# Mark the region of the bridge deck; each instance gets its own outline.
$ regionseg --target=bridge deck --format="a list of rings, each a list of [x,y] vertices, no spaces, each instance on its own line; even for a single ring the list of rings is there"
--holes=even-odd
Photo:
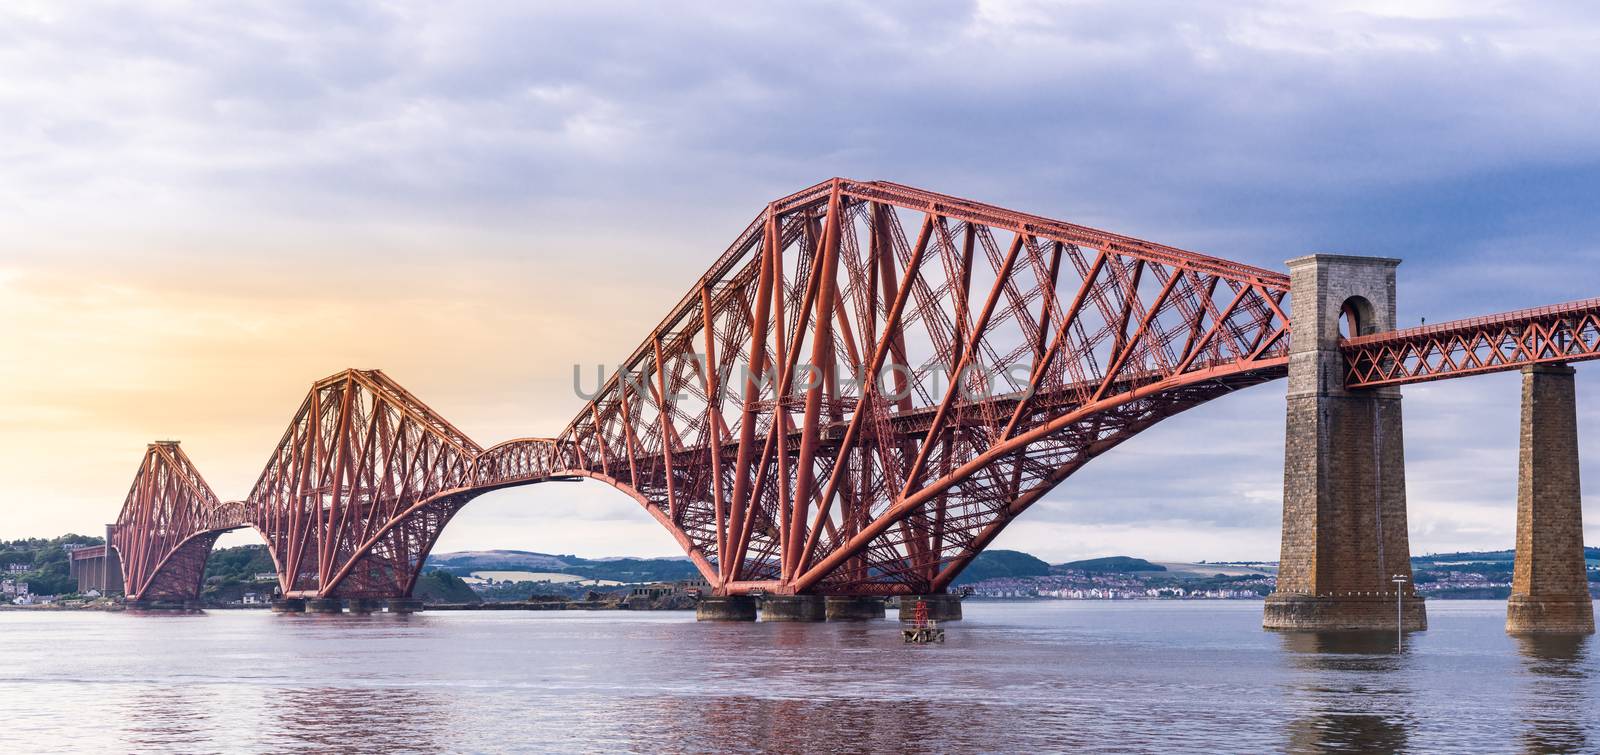
[[[1600,358],[1600,298],[1349,338],[1342,347],[1348,369],[1347,386],[1354,389],[1391,386],[1516,369],[1532,364],[1579,361]]]

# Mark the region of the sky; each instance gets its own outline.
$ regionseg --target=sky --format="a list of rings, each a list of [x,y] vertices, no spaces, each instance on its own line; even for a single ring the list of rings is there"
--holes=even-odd
[[[223,499],[244,496],[312,381],[348,367],[381,368],[483,445],[513,437],[556,434],[583,405],[571,390],[572,367],[623,358],[768,201],[833,176],[892,180],[1272,268],[1310,251],[1399,257],[1399,319],[1406,326],[1600,295],[1600,8],[1586,2],[1179,2],[567,3],[63,3],[22,1],[0,7],[0,538],[98,532],[118,511],[147,441],[176,438]],[[1168,560],[1276,559],[1281,508],[1284,383],[1238,393],[1167,421],[1088,465],[1011,526],[992,547],[1027,550],[1053,562],[1119,553]],[[1413,553],[1510,548],[1514,531],[1519,376],[1503,374],[1405,388],[1407,476]],[[479,498],[446,529],[438,549],[509,548],[586,555],[679,555],[675,542],[628,497],[597,482],[506,490]],[[1582,476],[1600,487],[1600,367],[1579,367]],[[1587,493],[1588,542],[1600,545],[1600,497]]]

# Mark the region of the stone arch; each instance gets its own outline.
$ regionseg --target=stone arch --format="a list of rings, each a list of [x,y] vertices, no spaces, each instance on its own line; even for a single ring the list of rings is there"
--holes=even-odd
[[[1343,337],[1350,338],[1377,332],[1377,322],[1376,309],[1370,300],[1360,295],[1351,295],[1345,299],[1338,313],[1339,329]]]

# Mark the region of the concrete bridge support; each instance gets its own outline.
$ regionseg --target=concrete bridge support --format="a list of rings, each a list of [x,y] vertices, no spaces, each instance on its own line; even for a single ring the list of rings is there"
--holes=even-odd
[[[312,613],[340,614],[344,612],[344,600],[340,598],[316,598],[308,599],[305,604],[305,612]]]
[[[961,596],[939,592],[939,594],[914,595],[902,596],[899,603],[899,620],[903,622],[913,622],[915,617],[915,605],[922,601],[927,607],[927,616],[930,620],[942,622],[962,620]]]
[[[886,602],[884,598],[872,596],[841,596],[831,595],[825,597],[825,612],[827,621],[866,621],[886,618]]]
[[[1565,365],[1536,365],[1523,369],[1517,509],[1517,538],[1512,593],[1508,602],[1507,632],[1514,634],[1593,634],[1594,616],[1584,559],[1574,369]]]
[[[1319,254],[1290,260],[1293,340],[1290,353],[1282,542],[1277,590],[1266,601],[1263,624],[1268,629],[1314,631],[1396,629],[1396,575],[1405,576],[1403,629],[1426,629],[1425,605],[1412,591],[1406,509],[1401,398],[1398,388],[1351,391],[1344,388],[1346,368],[1339,347],[1341,324],[1350,335],[1392,330],[1395,326],[1395,270],[1399,260]]]
[[[69,557],[69,576],[76,580],[76,590],[81,594],[93,590],[99,591],[103,596],[123,593],[120,562],[116,548],[102,545],[89,547],[73,552]]]
[[[760,600],[760,619],[765,622],[822,622],[826,619],[825,599],[818,595],[769,595]]]
[[[403,597],[399,598],[390,598],[382,601],[385,612],[393,614],[410,614],[423,611],[425,606],[422,599],[411,597]]]
[[[696,605],[696,621],[755,621],[757,617],[757,604],[754,596],[744,595],[730,595],[728,596],[707,596],[700,598]]]

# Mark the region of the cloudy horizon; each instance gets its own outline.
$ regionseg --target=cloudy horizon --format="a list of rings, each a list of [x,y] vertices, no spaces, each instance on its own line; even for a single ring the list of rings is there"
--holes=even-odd
[[[222,498],[244,495],[312,381],[348,367],[381,368],[480,443],[559,432],[583,404],[572,390],[572,365],[616,364],[768,201],[834,176],[896,181],[1282,271],[1284,260],[1315,251],[1398,257],[1400,323],[1435,322],[1599,295],[1600,11],[1585,3],[1253,1],[1217,6],[957,1],[772,5],[586,3],[581,7],[265,2],[227,9],[204,4],[12,3],[0,8],[0,342],[0,370],[0,539],[99,531],[117,513],[147,441],[175,437]],[[1277,559],[1281,505],[1284,384],[1280,381],[1224,398],[1169,420],[1089,464],[1014,524],[994,543],[1057,561],[1122,553],[1157,560]],[[1511,548],[1514,530],[1519,377],[1512,372],[1405,388],[1407,472],[1412,553]],[[474,501],[442,535],[439,550],[504,548],[595,556],[679,556],[676,542],[626,495],[588,482],[501,491]],[[1600,481],[1600,370],[1578,365],[1583,476]],[[1600,545],[1600,519],[1591,505],[1587,541]]]

